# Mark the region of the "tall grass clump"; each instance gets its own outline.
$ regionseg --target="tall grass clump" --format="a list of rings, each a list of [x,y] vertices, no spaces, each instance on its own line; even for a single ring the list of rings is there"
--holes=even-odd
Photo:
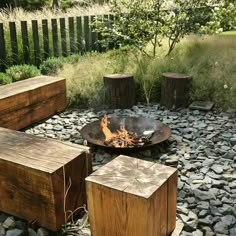
[[[183,60],[182,62],[185,66],[185,70],[189,73],[193,75],[193,83],[191,96],[193,100],[210,100],[214,102],[219,106],[226,109],[231,108],[236,109],[236,75],[236,36],[211,36],[203,39],[195,38],[185,43],[182,47],[183,54],[182,56]]]

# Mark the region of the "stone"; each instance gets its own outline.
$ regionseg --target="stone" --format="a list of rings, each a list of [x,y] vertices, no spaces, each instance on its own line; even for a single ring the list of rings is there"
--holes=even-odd
[[[210,168],[217,174],[222,174],[223,172],[223,170],[222,166],[218,165],[214,165]]]
[[[194,194],[196,197],[197,198],[201,200],[202,201],[214,199],[216,199],[216,198],[213,193],[212,195],[210,192],[203,191],[196,189],[194,189]]]
[[[34,229],[30,228],[28,228],[28,236],[37,236],[37,234]]]
[[[192,231],[192,236],[203,236],[204,235],[202,231],[198,230],[197,230],[193,232]]]
[[[12,229],[8,230],[7,229],[6,236],[21,236],[23,231],[20,229],[14,228],[16,229]]]
[[[227,224],[223,223],[225,222],[219,221],[221,222],[217,222],[214,226],[214,231],[217,233],[228,235],[228,228]]]
[[[0,236],[5,236],[6,232],[6,230],[2,225],[2,223],[0,223]]]
[[[3,223],[4,224],[2,224],[5,229],[11,229],[15,227],[16,225],[16,221],[15,223],[14,217],[11,216],[7,218]]]
[[[49,236],[49,234],[48,230],[47,230],[44,228],[40,227],[37,231],[37,236]]]
[[[232,226],[236,224],[236,220],[235,216],[231,215],[226,215],[222,217],[221,220],[221,221],[229,227],[231,228]]]
[[[177,220],[175,229],[174,230],[171,235],[172,236],[180,236],[181,233],[183,229],[184,225],[180,220]]]

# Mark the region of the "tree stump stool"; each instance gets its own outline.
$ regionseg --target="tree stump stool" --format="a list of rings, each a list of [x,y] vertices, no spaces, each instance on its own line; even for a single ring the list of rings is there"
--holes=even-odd
[[[119,108],[123,109],[132,107],[135,103],[135,84],[133,76],[130,74],[111,74],[109,75],[105,75],[104,77],[105,97],[106,104],[111,108],[115,108],[115,109]]]
[[[126,156],[121,155],[99,169],[86,178],[86,183],[87,199],[92,236],[110,236],[114,235],[127,236],[157,236],[161,235],[165,236],[170,234],[174,230],[176,223],[176,206],[177,184],[177,170],[174,168]]]
[[[188,104],[190,96],[190,90],[191,86],[192,76],[186,74],[176,73],[172,73],[168,72],[170,73],[163,73],[161,77],[161,104],[165,105],[166,107],[170,109],[174,109],[180,107],[184,107]]]

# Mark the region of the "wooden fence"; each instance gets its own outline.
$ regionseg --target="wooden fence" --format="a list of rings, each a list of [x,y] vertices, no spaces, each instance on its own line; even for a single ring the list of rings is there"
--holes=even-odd
[[[67,56],[76,53],[82,53],[92,51],[103,51],[104,49],[97,42],[99,36],[95,31],[92,23],[96,20],[95,16],[76,16],[78,17],[73,17],[53,19],[47,20],[49,19],[16,22],[9,22],[8,25],[0,23],[0,71],[2,71],[8,66],[14,64],[34,64],[38,67],[42,61],[49,57]],[[109,19],[110,15],[104,15],[102,19]]]

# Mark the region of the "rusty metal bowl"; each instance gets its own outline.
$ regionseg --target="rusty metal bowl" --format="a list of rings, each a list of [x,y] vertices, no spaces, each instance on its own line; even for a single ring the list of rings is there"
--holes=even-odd
[[[92,122],[84,126],[81,130],[81,134],[82,138],[86,140],[90,143],[98,146],[103,148],[125,150],[141,150],[146,148],[151,147],[166,140],[170,137],[171,133],[171,129],[166,125],[157,120],[149,118],[135,117],[126,117],[118,116],[114,117],[109,118],[110,123],[108,127],[112,132],[116,132],[122,125],[126,129],[130,131],[135,132],[139,135],[142,135],[144,131],[151,130],[155,131],[150,139],[151,143],[143,146],[125,147],[114,147],[108,146],[104,144],[105,137],[100,126],[100,120]]]

